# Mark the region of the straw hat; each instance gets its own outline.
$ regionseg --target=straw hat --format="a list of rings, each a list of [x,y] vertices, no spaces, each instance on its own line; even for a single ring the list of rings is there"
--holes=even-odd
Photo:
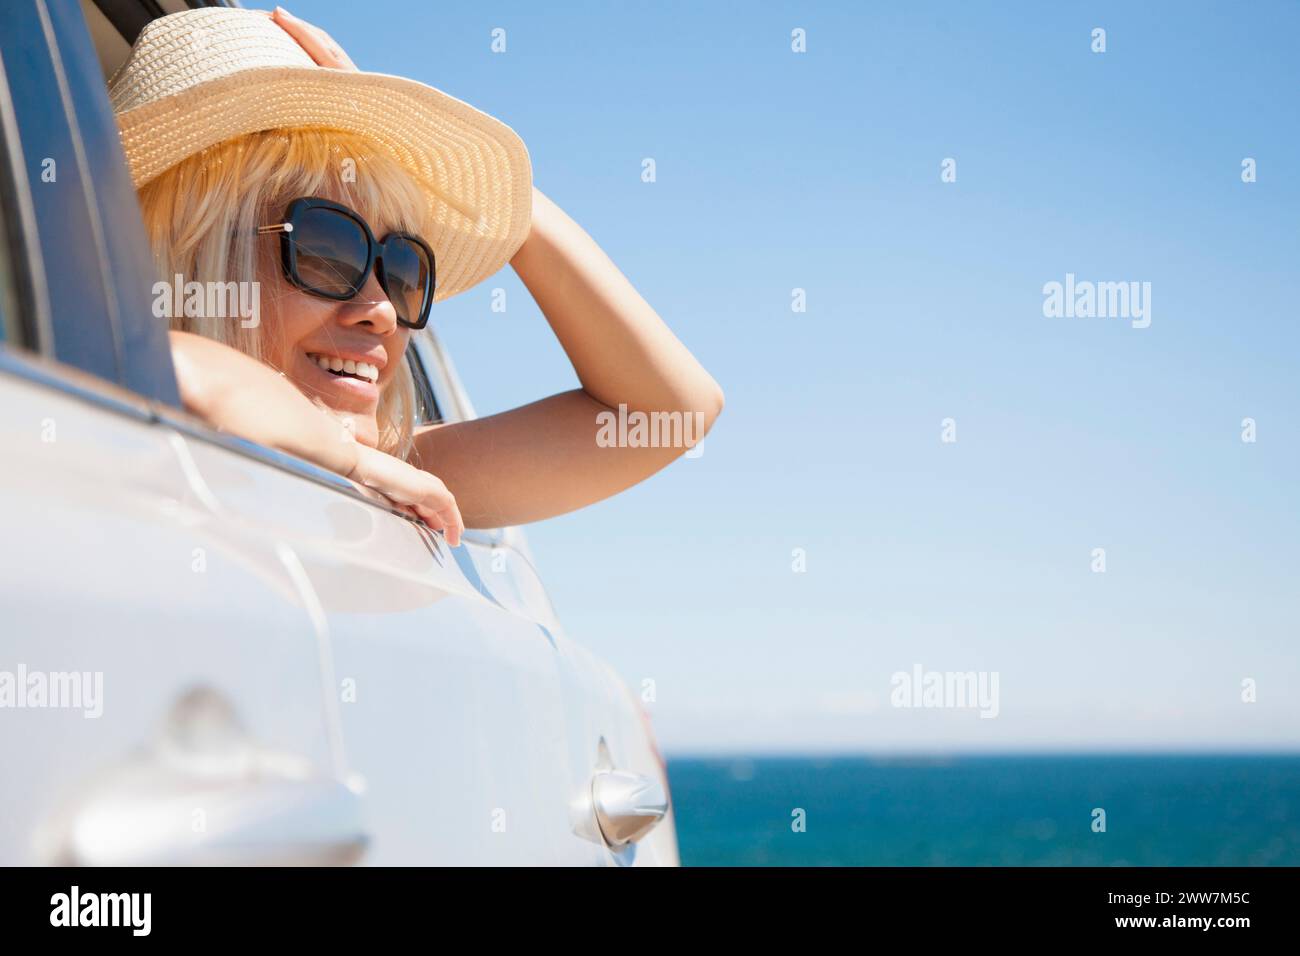
[[[137,188],[195,152],[240,135],[275,128],[324,127],[362,134],[409,170],[428,195],[433,231],[426,236],[437,257],[439,301],[481,282],[506,264],[528,235],[532,202],[530,161],[522,139],[505,124],[436,89],[409,79],[374,73],[319,68],[293,38],[263,13],[245,9],[201,8],[161,17],[145,26],[125,63],[109,80],[109,92],[132,177]]]

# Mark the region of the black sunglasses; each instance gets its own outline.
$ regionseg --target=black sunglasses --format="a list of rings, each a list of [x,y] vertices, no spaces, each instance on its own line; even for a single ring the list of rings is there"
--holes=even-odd
[[[280,233],[282,265],[289,282],[306,292],[337,301],[352,299],[365,285],[373,268],[380,286],[393,304],[400,324],[413,329],[423,329],[427,324],[436,282],[434,253],[422,239],[409,233],[394,232],[377,242],[368,224],[354,211],[338,203],[317,197],[295,198],[288,206],[282,222],[258,227],[258,234]]]

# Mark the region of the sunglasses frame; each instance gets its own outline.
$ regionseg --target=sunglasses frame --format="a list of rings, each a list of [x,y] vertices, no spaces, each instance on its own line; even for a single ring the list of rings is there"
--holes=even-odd
[[[280,239],[281,263],[286,277],[294,286],[307,293],[336,301],[346,301],[355,297],[365,285],[373,271],[381,287],[391,302],[380,249],[393,238],[406,239],[421,248],[428,258],[429,270],[420,315],[413,323],[398,317],[398,324],[417,331],[427,326],[436,288],[436,258],[428,244],[417,235],[399,231],[386,234],[382,240],[377,241],[367,222],[355,211],[339,203],[319,197],[302,197],[289,202],[284,215],[284,221],[257,227],[258,235],[279,233]],[[301,279],[297,269],[296,226],[301,213],[314,209],[324,209],[347,216],[360,227],[367,241],[367,261],[358,283],[354,289],[344,294],[332,293],[312,287]]]

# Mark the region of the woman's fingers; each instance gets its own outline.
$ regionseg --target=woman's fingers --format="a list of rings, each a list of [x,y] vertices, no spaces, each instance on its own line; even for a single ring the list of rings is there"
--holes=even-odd
[[[318,65],[330,68],[357,71],[356,66],[337,43],[323,30],[296,17],[278,6],[272,14],[272,19],[296,40]]]
[[[360,446],[357,466],[352,474],[354,479],[380,492],[398,504],[407,506],[420,518],[436,530],[443,531],[450,546],[457,547],[465,527],[453,494],[439,478],[394,457],[365,446]]]
[[[424,477],[429,479],[428,489],[417,503],[422,516],[427,522],[444,531],[449,544],[453,547],[458,545],[464,529],[464,524],[454,497],[441,480],[427,473],[419,472]]]
[[[438,478],[405,464],[414,473],[416,487],[404,489],[400,492],[409,495],[409,502],[425,522],[436,529],[444,532],[451,547],[458,546],[464,528],[463,521],[453,495]]]
[[[443,531],[450,546],[455,547],[459,545],[464,526],[458,507],[449,491],[444,494],[425,493],[410,503],[416,514],[427,524],[435,530]]]
[[[416,511],[420,518],[432,528],[443,532],[450,546],[455,547],[459,545],[463,532],[463,524],[456,506],[452,505],[438,510],[425,506],[417,506]]]

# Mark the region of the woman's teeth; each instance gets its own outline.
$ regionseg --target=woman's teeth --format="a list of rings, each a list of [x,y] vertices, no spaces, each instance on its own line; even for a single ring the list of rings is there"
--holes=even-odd
[[[347,375],[365,380],[376,384],[380,375],[377,367],[368,363],[342,359],[337,357],[313,353],[309,353],[308,358],[313,361],[324,370],[340,375]]]

